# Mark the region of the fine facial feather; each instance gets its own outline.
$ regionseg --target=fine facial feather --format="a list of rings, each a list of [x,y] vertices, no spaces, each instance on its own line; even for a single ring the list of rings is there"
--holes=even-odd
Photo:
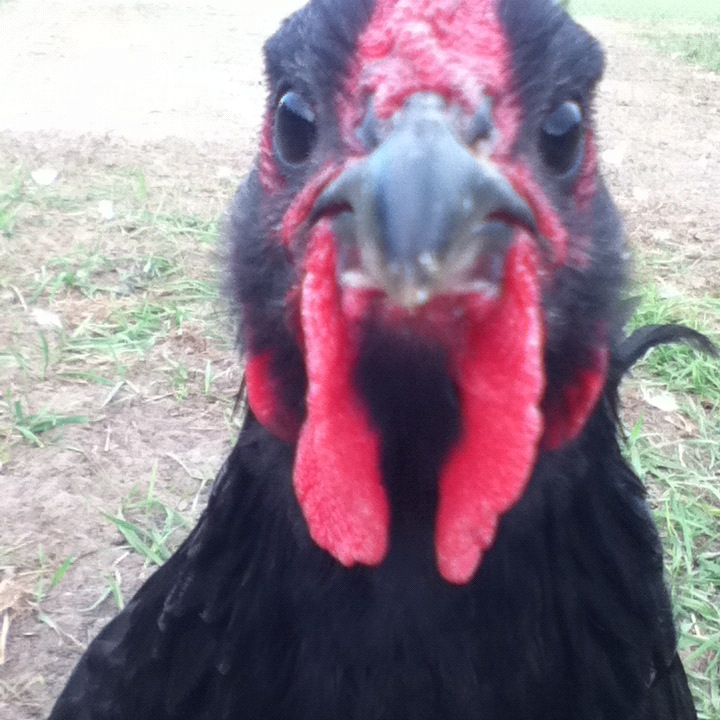
[[[695,715],[681,663],[662,568],[662,549],[639,481],[623,459],[618,445],[617,390],[623,373],[652,345],[680,340],[710,347],[695,332],[666,326],[644,329],[625,339],[621,295],[626,273],[621,222],[597,172],[592,125],[592,90],[602,70],[602,53],[594,40],[550,0],[355,0],[315,0],[285,23],[266,48],[270,98],[257,163],[232,203],[230,289],[241,316],[241,342],[250,358],[247,375],[251,408],[235,448],[220,472],[202,519],[175,555],[157,571],[83,656],[51,716],[52,720],[270,719],[285,720],[694,720]],[[514,138],[484,160],[500,167],[538,219],[538,238],[502,217],[513,230],[497,301],[501,306],[515,283],[527,312],[505,314],[507,330],[489,333],[482,349],[488,368],[472,361],[466,374],[457,360],[473,333],[440,321],[450,302],[474,320],[463,299],[451,295],[410,315],[335,283],[333,243],[346,233],[333,217],[311,218],[317,199],[339,174],[393,138],[391,117],[402,123],[403,95],[417,91],[412,76],[364,73],[374,48],[403,32],[412,47],[412,19],[430,21],[438,37],[452,29],[456,11],[478,20],[503,57],[486,58],[473,68],[504,68],[491,78],[464,77],[457,95],[439,64],[421,89],[443,94],[450,128],[468,110],[466,100],[491,90],[494,129]],[[522,432],[521,410],[542,416],[543,426],[532,432],[533,461],[519,493],[498,515],[478,565],[453,585],[438,564],[437,528],[443,473],[469,426],[461,384],[469,379],[522,389],[540,379],[533,398],[510,408],[518,415],[481,454],[517,463],[513,432]],[[387,540],[379,557],[346,567],[324,548],[309,523],[305,481],[326,475],[330,466],[338,483],[361,475],[387,502]],[[584,147],[580,165],[569,173],[552,173],[537,144],[548,115],[568,100],[583,108]],[[275,117],[288,91],[311,112],[317,141],[302,162],[288,162],[279,149]],[[519,368],[540,367],[518,385],[508,350],[531,334],[519,317],[542,319],[541,349]],[[498,418],[482,400],[472,410],[493,431]],[[310,446],[312,474],[298,478],[298,459]],[[454,68],[462,41],[438,45],[452,48]],[[309,428],[320,440],[302,450]],[[365,538],[340,532],[354,548]],[[386,101],[367,113],[378,92]],[[333,498],[349,489],[337,484]]]

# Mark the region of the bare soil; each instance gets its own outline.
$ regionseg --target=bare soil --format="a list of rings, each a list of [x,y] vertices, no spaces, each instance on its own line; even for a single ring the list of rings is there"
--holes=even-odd
[[[107,576],[119,578],[126,599],[151,571],[135,553],[128,553],[117,530],[101,514],[114,513],[136,483],[145,489],[156,466],[156,487],[168,504],[196,516],[206,488],[230,446],[228,408],[239,385],[240,367],[231,346],[232,328],[227,324],[227,343],[211,343],[190,328],[173,335],[132,366],[132,386],[125,385],[109,398],[109,388],[92,383],[68,386],[50,378],[27,390],[30,400],[66,414],[87,414],[93,422],[64,428],[58,439],[39,448],[19,442],[0,464],[0,616],[8,625],[4,662],[0,667],[0,720],[23,720],[45,716],[81,651],[118,608],[110,597],[97,604],[108,586]],[[54,167],[66,177],[86,181],[123,167],[141,167],[154,190],[176,198],[187,211],[219,212],[232,196],[234,182],[247,170],[255,148],[255,132],[265,97],[261,81],[261,42],[298,0],[252,4],[234,0],[161,2],[10,0],[0,4],[0,169]],[[607,46],[609,61],[598,110],[606,178],[627,219],[628,232],[641,253],[658,260],[651,271],[668,291],[720,294],[720,77],[661,58],[617,23],[595,22],[591,28]],[[0,239],[0,261],[22,279],[36,273],[47,257],[63,254],[85,241],[82,225],[58,217],[31,238]],[[197,391],[178,404],[169,387],[152,372],[163,352],[200,374],[209,359],[219,376],[213,398]],[[24,306],[12,287],[0,288],[0,347],[37,335]],[[102,313],[102,307],[79,309],[68,298],[52,309],[77,326],[88,312]],[[76,559],[61,582],[37,604],[37,592],[69,555]],[[197,250],[197,272],[218,262],[209,250]]]

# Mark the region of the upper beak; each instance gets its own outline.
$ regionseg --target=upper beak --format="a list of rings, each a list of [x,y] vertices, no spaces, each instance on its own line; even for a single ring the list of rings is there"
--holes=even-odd
[[[512,241],[514,225],[520,225],[535,234],[537,230],[533,212],[508,181],[489,160],[474,155],[454,134],[443,99],[434,94],[420,93],[411,97],[393,119],[390,133],[369,156],[345,170],[322,192],[313,209],[312,220],[328,213],[336,214],[336,229],[341,245],[341,254],[354,259],[341,268],[341,279],[353,282],[382,287],[392,299],[404,306],[421,305],[436,293],[462,290],[469,282],[498,284],[506,249]]]

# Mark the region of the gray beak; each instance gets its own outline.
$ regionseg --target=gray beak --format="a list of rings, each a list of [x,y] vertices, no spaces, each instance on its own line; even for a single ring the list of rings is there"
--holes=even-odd
[[[340,270],[341,282],[382,288],[396,302],[407,307],[421,305],[440,292],[454,292],[499,282],[505,253],[512,240],[514,226],[522,226],[537,235],[536,222],[532,210],[490,161],[477,157],[455,136],[442,97],[422,92],[411,97],[393,119],[391,131],[369,156],[346,170],[328,186],[318,199],[313,210],[313,220],[330,213],[334,216],[344,262]]]

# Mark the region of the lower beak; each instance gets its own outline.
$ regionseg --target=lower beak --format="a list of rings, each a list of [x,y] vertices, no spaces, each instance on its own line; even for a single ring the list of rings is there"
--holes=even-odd
[[[408,307],[421,305],[436,294],[487,289],[500,283],[505,253],[513,240],[515,226],[521,226],[536,234],[536,224],[533,212],[508,181],[490,161],[473,155],[457,138],[451,126],[444,100],[435,94],[414,94],[392,120],[392,129],[380,145],[365,159],[351,166],[329,185],[319,198],[313,210],[313,220],[328,214],[334,214],[342,261],[340,282],[381,288],[398,304]]]

